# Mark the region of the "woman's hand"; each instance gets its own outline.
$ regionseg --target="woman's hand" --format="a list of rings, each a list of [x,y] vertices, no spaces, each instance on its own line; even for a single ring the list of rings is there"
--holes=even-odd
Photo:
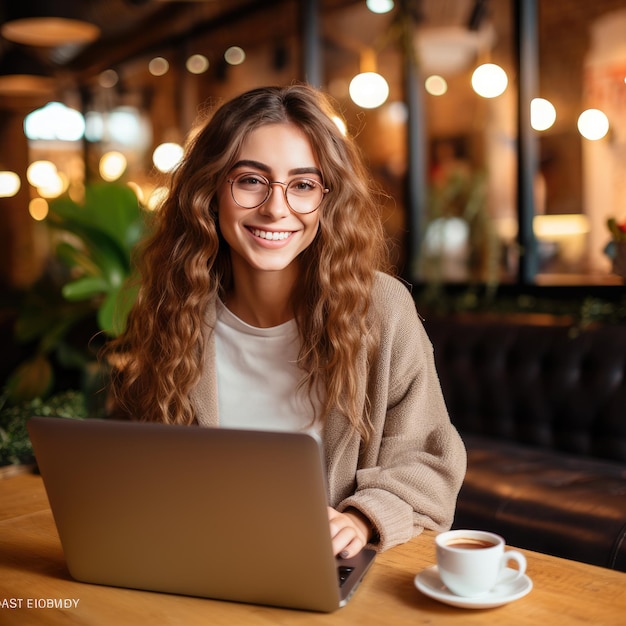
[[[328,511],[331,535],[334,554],[346,558],[352,557],[358,554],[365,545],[367,544],[372,533],[372,526],[365,516],[355,509],[347,509],[344,513],[340,513],[331,507],[328,507]]]

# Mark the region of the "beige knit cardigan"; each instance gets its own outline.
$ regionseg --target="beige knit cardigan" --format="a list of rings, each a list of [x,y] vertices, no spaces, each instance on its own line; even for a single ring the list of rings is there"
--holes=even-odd
[[[352,506],[360,511],[373,523],[377,536],[373,547],[381,551],[409,540],[426,528],[439,531],[449,528],[452,522],[458,493],[466,471],[466,452],[458,433],[450,422],[434,363],[432,345],[427,336],[409,291],[398,279],[378,273],[372,295],[370,319],[380,327],[380,344],[375,362],[367,365],[363,349],[358,365],[360,373],[358,403],[364,409],[367,393],[369,397],[372,434],[367,444],[354,432],[346,418],[337,411],[329,415],[323,429],[323,441],[326,460],[330,505],[340,511]],[[199,425],[209,427],[219,427],[214,337],[210,331],[205,348],[203,374],[191,396]],[[214,328],[216,313],[214,304],[208,308],[206,319],[209,328]]]

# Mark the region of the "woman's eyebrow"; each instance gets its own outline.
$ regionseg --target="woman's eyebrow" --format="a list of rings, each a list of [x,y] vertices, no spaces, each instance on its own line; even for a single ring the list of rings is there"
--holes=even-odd
[[[306,167],[296,168],[289,170],[289,175],[310,174],[314,174],[322,178],[321,171],[316,167],[312,166],[310,167]]]
[[[271,168],[265,164],[254,160],[245,159],[237,162],[233,165],[232,169],[237,169],[241,167],[249,167],[260,170],[268,174],[271,174]],[[322,178],[321,172],[318,167],[313,166],[308,167],[300,167],[289,170],[288,174],[291,176],[305,174],[314,174]]]
[[[265,172],[270,173],[271,172],[270,168],[266,165],[260,162],[252,160],[240,160],[233,165],[232,169],[236,169],[242,167],[250,167],[261,170]]]

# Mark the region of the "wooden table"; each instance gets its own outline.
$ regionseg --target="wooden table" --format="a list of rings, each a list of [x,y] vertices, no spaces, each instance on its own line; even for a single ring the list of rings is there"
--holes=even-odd
[[[435,624],[439,625],[538,624],[614,626],[626,624],[626,574],[524,550],[528,560],[528,574],[534,582],[534,589],[526,597],[501,607],[485,610],[453,608],[430,599],[414,588],[414,574],[435,563],[433,533],[426,533],[404,545],[381,554],[347,606],[333,613],[322,614],[99,586],[75,582],[69,576],[42,482],[39,476],[27,474],[0,480],[0,605],[21,604],[21,608],[0,608],[0,624],[9,626],[69,624],[117,626],[144,624],[159,625],[295,626],[302,625],[400,625]],[[44,606],[55,601],[68,605],[63,608],[36,608],[32,605]]]

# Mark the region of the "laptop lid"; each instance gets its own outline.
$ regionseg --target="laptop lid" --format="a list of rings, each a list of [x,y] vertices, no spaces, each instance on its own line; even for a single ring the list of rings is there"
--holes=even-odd
[[[29,419],[28,428],[37,461],[44,482],[70,574],[77,580],[100,584],[310,610],[332,611],[345,603],[371,563],[374,551],[364,549],[357,558],[340,561],[333,556],[328,522],[325,472],[320,440],[311,434],[190,427],[147,423],[36,417]],[[353,569],[343,586],[338,585],[338,566]]]

